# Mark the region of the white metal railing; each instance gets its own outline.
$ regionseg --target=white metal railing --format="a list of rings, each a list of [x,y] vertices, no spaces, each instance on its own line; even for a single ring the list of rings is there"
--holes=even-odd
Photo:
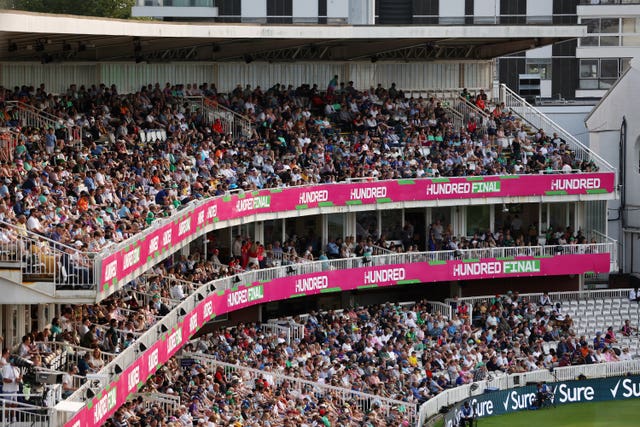
[[[473,103],[463,97],[459,96],[457,98],[451,100],[452,108],[460,113],[463,117],[465,125],[472,119],[474,119],[477,125],[477,133],[484,134],[486,131],[486,123],[490,118],[489,114],[482,110]]]
[[[286,329],[286,336],[289,341],[286,342],[290,345],[290,341],[302,340],[305,335],[305,326],[302,324],[296,322],[291,318],[280,319],[276,318],[277,319],[269,319],[266,323],[262,323],[261,326],[262,329],[271,331],[272,325],[276,325],[279,327],[276,331],[283,331],[283,329]],[[268,324],[269,326],[265,328]]]
[[[248,118],[233,111],[226,107],[201,96],[188,96],[183,98],[191,105],[202,110],[204,122],[210,126],[215,124],[216,120],[220,120],[220,124],[222,128],[223,133],[227,135],[231,134],[234,138],[251,136],[252,132],[252,126],[251,122]]]
[[[19,101],[7,101],[6,104],[13,106],[17,113],[17,117],[22,126],[35,127],[35,128],[44,129],[52,128],[63,131],[64,135],[65,144],[71,144],[80,148],[82,144],[82,128],[79,126],[60,123],[59,118],[51,114],[37,108],[29,104]]]
[[[487,388],[498,389],[502,390],[525,385],[529,382],[539,382],[543,381],[550,382],[575,380],[579,375],[584,375],[588,378],[601,378],[623,376],[629,373],[635,374],[640,373],[640,360],[625,361],[586,365],[579,365],[556,368],[552,371],[542,370],[507,375],[503,375],[446,390],[424,403],[420,406],[417,426],[423,426],[426,420],[437,414],[442,407],[457,403],[471,396],[484,393]]]
[[[96,262],[96,253],[90,252],[81,252],[74,248],[0,220],[0,234],[2,238],[0,242],[0,263],[15,264],[19,267],[20,282],[29,281],[50,282],[54,283],[57,290],[69,287],[74,289],[80,287],[95,287],[95,278],[99,277],[99,262]]]
[[[222,367],[227,375],[237,373],[245,385],[252,387],[256,379],[263,378],[274,388],[278,388],[286,382],[288,390],[298,391],[303,394],[308,394],[304,390],[309,390],[316,396],[331,396],[340,408],[346,403],[357,407],[363,412],[368,412],[377,403],[382,413],[386,416],[393,409],[401,406],[405,408],[405,418],[413,425],[417,420],[417,408],[415,404],[403,401],[365,393],[284,375],[269,371],[260,370],[219,361],[212,356],[201,353],[183,353],[180,357],[197,360],[211,375],[216,372],[217,367]]]
[[[611,254],[611,264],[610,271],[618,271],[618,251],[619,245],[618,241],[596,230],[592,230],[593,238],[598,242],[603,242],[612,243],[613,247]]]
[[[28,396],[24,394],[17,395],[15,394],[0,394],[0,425],[5,426],[9,426],[13,425],[18,426],[43,427],[52,427],[55,425],[52,419],[53,409],[41,406],[15,401],[15,397],[28,398],[34,395]]]
[[[152,393],[134,393],[131,398],[132,400],[141,397],[143,406],[148,409],[155,405],[159,406],[164,414],[168,415],[175,414],[179,408],[181,403],[180,397],[174,395],[154,392]]]
[[[628,299],[629,293],[631,289],[605,289],[603,290],[590,290],[576,291],[554,292],[549,292],[548,295],[553,303],[560,302],[562,303],[577,300],[590,300],[613,299]],[[485,301],[489,301],[497,296],[493,295],[487,295],[459,298],[457,303],[464,303],[473,305]],[[519,294],[519,297],[537,303],[543,294],[541,291],[536,293],[527,293]],[[453,303],[454,299],[446,299],[445,303]]]
[[[556,132],[560,138],[565,140],[573,152],[576,159],[585,162],[593,161],[603,171],[614,172],[615,170],[608,162],[584,145],[569,132],[564,129],[509,88],[505,84],[501,84],[500,89],[500,101],[505,103],[505,107],[517,114],[524,120],[536,129],[543,129],[548,132]]]
[[[284,338],[287,344],[291,344],[291,338],[292,333],[289,327],[283,326],[276,323],[271,322],[267,322],[260,325],[260,329],[267,333],[268,333],[274,336],[279,336],[284,333]]]

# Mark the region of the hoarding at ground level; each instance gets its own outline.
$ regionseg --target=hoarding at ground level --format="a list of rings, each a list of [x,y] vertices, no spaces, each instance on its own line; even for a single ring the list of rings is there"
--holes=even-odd
[[[547,384],[553,396],[553,404],[560,405],[574,403],[597,402],[615,400],[634,399],[640,397],[640,376],[630,376],[626,377],[600,378],[595,379],[549,383]],[[485,417],[505,414],[528,409],[533,407],[536,397],[536,386],[532,385],[493,392],[471,397],[456,404],[445,415],[444,427],[458,427],[462,409],[465,402],[469,401],[477,417]]]

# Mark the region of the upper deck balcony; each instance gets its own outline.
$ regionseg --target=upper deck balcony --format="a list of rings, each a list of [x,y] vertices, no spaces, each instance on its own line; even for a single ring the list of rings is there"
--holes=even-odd
[[[38,263],[44,270],[39,273],[50,275],[48,281],[25,286],[19,286],[26,280],[24,268],[4,277],[14,285],[14,304],[20,301],[20,291],[28,293],[39,292],[49,296],[47,301],[82,297],[88,301],[99,301],[121,289],[128,283],[192,241],[209,232],[237,225],[279,218],[373,210],[436,206],[465,206],[479,204],[524,203],[606,200],[614,197],[615,173],[598,173],[495,176],[397,180],[268,189],[246,193],[237,193],[193,202],[172,216],[155,222],[152,226],[120,244],[109,246],[99,253],[83,254],[86,269],[81,272],[71,271],[68,263],[61,261],[72,248],[55,248],[62,253],[50,255],[51,260]],[[27,251],[32,255],[35,242],[28,241],[6,245],[5,252]],[[59,290],[69,284],[83,285],[81,293]],[[18,262],[26,255],[21,253],[6,259],[5,263]],[[576,274],[567,270],[568,265],[558,267],[553,274]],[[28,300],[32,302],[36,296],[30,295]]]

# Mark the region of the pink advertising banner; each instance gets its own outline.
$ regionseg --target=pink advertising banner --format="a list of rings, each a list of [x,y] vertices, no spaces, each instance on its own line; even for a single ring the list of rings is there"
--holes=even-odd
[[[180,213],[156,229],[150,229],[133,238],[119,250],[103,258],[101,266],[100,291],[104,296],[110,294],[133,278],[131,274],[137,270],[150,268],[155,258],[172,247],[197,236],[204,227],[219,221],[229,220],[261,213],[292,212],[312,208],[338,206],[383,204],[392,202],[501,197],[592,194],[612,193],[614,189],[615,173],[590,173],[586,174],[547,175],[523,175],[447,178],[412,180],[380,181],[365,183],[321,185],[310,187],[295,187],[283,189],[270,189],[210,199]]]
[[[522,256],[499,259],[433,261],[414,263],[364,267],[341,270],[331,270],[302,275],[283,277],[264,283],[257,282],[224,291],[217,291],[207,297],[191,312],[186,314],[173,329],[161,334],[157,342],[140,356],[105,390],[89,401],[65,426],[70,427],[85,427],[102,425],[152,374],[181,348],[203,325],[216,316],[266,302],[302,297],[317,294],[409,284],[459,280],[580,274],[588,272],[601,273],[610,271],[610,253],[592,254],[572,254],[543,257]]]

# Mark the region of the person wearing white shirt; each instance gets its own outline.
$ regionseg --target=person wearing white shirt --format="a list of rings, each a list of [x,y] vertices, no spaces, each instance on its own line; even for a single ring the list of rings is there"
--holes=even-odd
[[[181,300],[185,298],[185,296],[183,288],[181,284],[182,283],[176,282],[172,288],[171,289],[171,295],[173,299]]]
[[[18,368],[11,365],[11,363],[6,363],[2,368],[1,373],[3,385],[3,394],[17,394],[19,390],[19,384],[22,379],[20,372]],[[3,357],[9,355],[9,350],[5,349],[3,352]],[[16,401],[15,396],[7,396],[6,399]]]
[[[552,303],[548,293],[545,292],[540,298],[539,303],[542,306],[547,306],[552,305]]]

